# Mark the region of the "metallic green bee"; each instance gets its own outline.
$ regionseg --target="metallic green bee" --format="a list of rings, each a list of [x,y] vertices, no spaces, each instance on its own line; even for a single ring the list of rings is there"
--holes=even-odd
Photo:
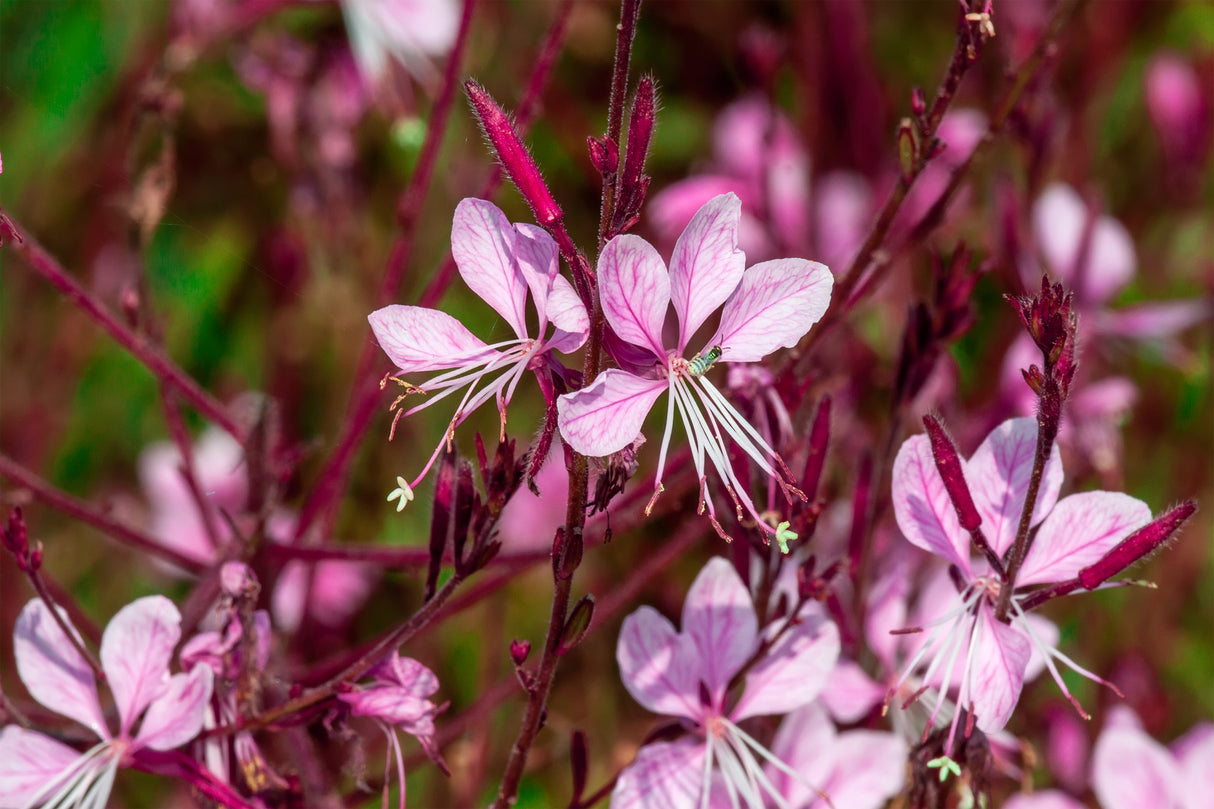
[[[693,376],[701,376],[709,370],[721,356],[723,350],[721,346],[712,346],[706,351],[693,357],[688,363],[688,372]]]

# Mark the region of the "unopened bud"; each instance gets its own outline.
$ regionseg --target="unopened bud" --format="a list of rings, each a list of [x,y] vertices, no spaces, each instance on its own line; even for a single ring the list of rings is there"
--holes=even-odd
[[[631,208],[639,209],[643,196],[644,187],[648,185],[643,182],[643,170],[653,131],[655,119],[655,87],[652,77],[646,76],[640,80],[630,114],[624,169],[621,188],[621,197],[628,200]]]
[[[982,519],[976,508],[971,495],[956,448],[938,421],[930,415],[925,415],[923,420],[928,436],[936,466],[956,512],[961,526],[964,530],[972,532],[981,525]]]
[[[1078,578],[1085,589],[1093,589],[1123,570],[1152,553],[1164,544],[1196,510],[1196,505],[1191,501],[1186,501],[1129,535],[1097,562],[1079,571]]]
[[[464,83],[466,92],[484,133],[505,171],[532,209],[540,225],[549,226],[561,220],[563,213],[552,197],[534,160],[523,143],[505,112],[477,82],[469,80]]]
[[[593,616],[595,601],[593,595],[587,594],[578,601],[565,625],[558,650],[558,655],[563,655],[578,645],[584,637],[590,626]]]
[[[904,117],[899,125],[897,136],[897,147],[900,170],[904,181],[909,182],[913,176],[915,168],[915,137],[910,119]]]
[[[602,137],[588,136],[587,141],[591,162],[603,177],[614,175],[618,168],[618,150],[616,145],[613,141]]]
[[[915,86],[912,91],[911,98],[911,108],[913,113],[917,116],[922,116],[926,111],[926,100],[924,92],[921,87]]]
[[[511,641],[510,646],[510,656],[512,661],[516,667],[523,665],[529,656],[531,649],[531,643],[527,640],[521,640],[516,638]]]

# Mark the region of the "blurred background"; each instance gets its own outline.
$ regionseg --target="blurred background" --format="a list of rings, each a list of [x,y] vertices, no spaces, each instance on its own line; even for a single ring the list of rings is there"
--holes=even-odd
[[[298,511],[338,440],[382,277],[399,234],[398,198],[416,169],[447,56],[438,53],[376,85],[355,64],[338,3],[224,0],[48,2],[0,0],[0,206],[100,300],[133,320],[220,401],[271,415],[284,458],[276,497],[283,510]],[[1159,510],[1190,497],[1202,507],[1177,542],[1130,575],[1155,582],[1159,589],[1123,588],[1049,605],[1068,655],[1119,684],[1152,733],[1166,742],[1214,712],[1214,572],[1210,565],[1214,445],[1210,304],[1214,280],[1214,10],[1209,3],[1119,0],[1083,4],[997,141],[982,155],[943,226],[896,256],[887,280],[816,351],[804,400],[785,402],[801,432],[821,392],[836,397],[824,495],[828,517],[817,529],[824,557],[846,537],[857,447],[881,453],[908,309],[931,291],[931,255],[967,244],[982,275],[971,297],[973,324],[946,347],[921,395],[905,406],[895,448],[928,409],[941,412],[967,455],[995,423],[1023,408],[1023,395],[1005,361],[1020,327],[1003,294],[1021,294],[1058,260],[1047,227],[1070,208],[1034,210],[1062,182],[1090,213],[1117,221],[1131,242],[1130,271],[1083,300],[1081,392],[1096,389],[1064,440],[1068,490],[1121,489]],[[956,2],[747,2],[658,0],[643,6],[632,67],[657,79],[661,108],[649,160],[650,198],[692,175],[747,181],[721,117],[741,101],[786,117],[784,152],[808,214],[791,248],[842,270],[898,173],[895,131],[917,85],[932,96],[954,50]],[[170,438],[156,378],[7,248],[0,249],[0,452],[59,488],[149,532],[156,528],[156,488],[139,474],[147,449]],[[468,717],[444,748],[452,779],[419,761],[410,767],[409,794],[417,807],[483,803],[493,793],[522,712],[506,648],[513,637],[542,644],[552,580],[542,563],[427,631],[401,651],[435,669],[450,707],[437,721]],[[629,762],[655,720],[622,690],[613,658],[619,621],[640,603],[673,615],[705,558],[730,551],[711,532],[602,624],[563,664],[519,806],[554,806],[567,802],[569,731],[582,727],[590,737],[592,789]],[[576,2],[528,139],[578,244],[593,255],[600,186],[584,141],[604,128],[618,6],[605,2]],[[429,534],[429,483],[401,514],[383,500],[397,475],[413,475],[441,438],[450,411],[441,405],[405,420],[389,444],[391,391],[384,391],[323,541],[425,547]],[[22,485],[0,479],[0,503],[22,504],[49,573],[99,625],[133,597],[161,591],[181,603],[191,582],[32,499]],[[395,303],[416,303],[446,261],[452,212],[460,198],[477,194],[494,166],[462,97],[457,95]],[[518,106],[559,5],[547,0],[483,1],[477,5],[461,75],[478,78],[507,110]],[[940,166],[950,166],[977,138],[1050,17],[1052,2],[994,2],[995,36],[959,88]],[[284,638],[282,680],[388,628],[418,606],[424,568],[384,566],[357,614],[311,637]],[[691,514],[689,508],[623,533],[588,554],[576,590],[609,596]],[[19,694],[8,628],[31,593],[9,557],[0,558],[0,668],[6,693]],[[1043,750],[1060,697],[1048,678],[1031,684],[1009,729]],[[508,328],[457,279],[440,303],[490,343]],[[511,433],[526,446],[543,419],[542,397],[527,383],[510,409]],[[151,805],[166,794],[161,780],[123,774],[112,805]],[[650,205],[636,230],[669,251],[678,215]],[[1094,720],[1079,731],[1093,739],[1111,695],[1067,677]],[[471,455],[474,430],[493,438],[498,417],[488,408],[459,431],[460,452]],[[514,222],[531,220],[516,191],[504,187],[494,198]],[[506,549],[545,549],[552,536],[505,537]],[[369,773],[378,778],[379,741],[369,741]],[[206,424],[187,407],[186,423],[196,438]],[[391,369],[377,350],[370,380]],[[1038,784],[1057,779],[1039,766]]]

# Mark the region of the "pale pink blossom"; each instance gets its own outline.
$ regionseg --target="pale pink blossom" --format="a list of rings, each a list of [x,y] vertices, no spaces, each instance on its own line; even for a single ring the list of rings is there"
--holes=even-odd
[[[1111,710],[1093,751],[1091,782],[1102,809],[1136,809],[1147,806],[1163,809],[1205,809],[1214,793],[1214,723],[1201,722],[1167,748],[1144,732],[1138,717],[1129,708],[1119,705]]]
[[[408,493],[420,483],[442,451],[453,439],[454,430],[475,410],[491,400],[496,400],[504,439],[507,407],[525,371],[546,372],[557,363],[551,352],[569,353],[579,348],[588,336],[589,320],[586,309],[569,281],[559,274],[557,245],[543,228],[523,223],[511,224],[497,207],[484,200],[468,198],[457,205],[451,234],[452,254],[465,284],[496,311],[514,331],[515,337],[488,346],[454,317],[436,309],[393,304],[371,313],[368,318],[378,343],[400,370],[394,377],[416,372],[446,371],[418,385],[405,384],[406,392],[425,394],[424,400],[410,409],[398,411],[397,418],[406,417],[467,388],[445,434],[418,476],[401,488]],[[537,318],[534,337],[527,316],[527,298],[532,299]],[[481,388],[481,382],[495,373],[497,377]]]
[[[1081,569],[1098,561],[1120,541],[1152,519],[1148,505],[1121,493],[1094,491],[1058,498],[1064,475],[1056,446],[1046,465],[1030,521],[1037,533],[1015,582],[1008,624],[996,620],[993,607],[1003,585],[1002,578],[989,570],[985,559],[972,559],[970,532],[963,530],[936,465],[927,435],[916,435],[902,444],[893,468],[892,497],[897,524],[909,542],[954,566],[959,579],[952,609],[925,626],[924,642],[907,667],[903,678],[920,671],[923,682],[938,683],[941,696],[955,688],[955,703],[971,711],[981,731],[999,731],[1012,715],[1036,650],[1064,694],[1078,707],[1059,675],[1055,660],[1092,679],[1104,682],[1063,655],[1021,608],[1022,588],[1072,580]],[[996,555],[1003,557],[1014,543],[1034,461],[1037,428],[1033,419],[1012,419],[996,427],[969,460],[960,462],[981,521],[981,529]],[[958,711],[953,720],[953,733],[957,730]]]
[[[1097,335],[1158,341],[1174,360],[1182,352],[1172,339],[1183,330],[1207,319],[1210,314],[1209,304],[1199,299],[1155,302],[1114,309],[1108,306],[1113,297],[1132,281],[1137,273],[1138,261],[1133,241],[1127,229],[1115,218],[1092,210],[1074,189],[1064,183],[1053,183],[1042,192],[1032,208],[1032,224],[1035,241],[1046,266],[1055,277],[1075,292],[1076,307]],[[1022,272],[1026,285],[1032,288],[1040,283],[1040,271],[1034,262],[1022,262]]]
[[[759,96],[751,96],[730,104],[720,113],[713,127],[713,162],[706,171],[670,185],[654,196],[647,207],[654,227],[662,241],[673,242],[700,208],[716,195],[733,192],[741,200],[742,210],[739,226],[739,246],[753,259],[765,259],[784,254],[805,255],[812,249],[828,264],[846,264],[862,242],[872,206],[872,194],[867,182],[854,172],[834,171],[821,176],[811,188],[810,159],[790,119]]]
[[[1193,65],[1178,53],[1165,51],[1154,55],[1148,63],[1144,75],[1144,96],[1148,114],[1168,158],[1178,161],[1192,161],[1200,159],[1209,142],[1210,108],[1209,95]]]
[[[772,743],[772,753],[800,777],[796,777],[769,764],[767,774],[783,798],[788,809],[878,809],[903,788],[908,749],[906,743],[893,733],[869,730],[853,730],[839,733],[821,705],[810,704],[791,713],[783,720]]]
[[[349,706],[351,715],[373,718],[387,738],[387,758],[384,772],[389,773],[393,757],[400,784],[399,807],[405,807],[405,776],[402,752],[396,730],[401,730],[415,737],[429,757],[443,767],[435,739],[435,728],[433,717],[445,708],[428,699],[439,689],[438,679],[431,670],[416,660],[402,657],[394,650],[390,656],[370,671],[372,681],[368,684],[356,686],[354,690],[338,694],[338,698]]]
[[[455,0],[342,0],[341,4],[346,23],[350,46],[368,83],[373,85],[385,79],[391,60],[395,60],[423,84],[433,85],[440,75],[433,59],[446,54],[454,44],[459,24],[459,10]]]
[[[181,455],[172,443],[160,442],[145,449],[139,460],[139,477],[152,506],[151,533],[164,545],[204,565],[213,565],[228,556],[233,535],[230,519],[243,529],[253,530],[253,524],[243,519],[248,493],[248,475],[242,447],[233,437],[215,428],[206,429],[192,448],[195,477],[206,508],[201,510],[183,475]],[[341,626],[362,604],[372,584],[371,570],[367,565],[337,560],[324,560],[311,565],[295,560],[284,566],[276,583],[271,601],[276,625],[289,632],[300,624],[306,607],[314,619],[326,626]],[[287,509],[278,509],[266,520],[265,533],[278,542],[293,542],[297,516]]]
[[[119,611],[103,631],[99,658],[118,713],[118,733],[112,732],[99,697],[92,668],[40,598],[30,601],[19,615],[14,632],[14,651],[18,674],[33,698],[50,710],[83,724],[100,742],[82,753],[38,732],[10,724],[0,731],[0,807],[73,806],[101,809],[106,803],[118,768],[129,766],[141,750],[169,751],[193,739],[202,728],[213,681],[211,668],[195,665],[189,673],[170,674],[169,662],[180,635],[180,615],[172,602],[161,596],[139,598]],[[79,643],[80,638],[64,610],[59,614]]]
[[[833,281],[826,265],[801,259],[776,259],[745,268],[745,255],[737,246],[742,201],[732,193],[710,199],[695,215],[673,249],[669,271],[654,247],[636,235],[618,235],[605,246],[598,263],[599,292],[605,319],[632,354],[633,370],[611,369],[601,372],[588,387],[558,398],[558,422],[564,442],[580,453],[601,458],[632,444],[650,410],[664,392],[668,394],[666,423],[660,448],[654,498],[659,492],[676,410],[686,430],[700,484],[701,511],[706,508],[715,528],[725,537],[707,489],[705,458],[712,464],[736,507],[739,519],[748,516],[787,550],[787,522],[773,528],[759,513],[729,460],[726,434],[790,497],[797,493],[779,455],[704,376],[713,362],[756,362],[781,347],[793,347],[826,310]],[[710,316],[723,305],[719,326],[700,352],[687,358],[688,344]],[[678,333],[670,348],[663,329],[672,303],[678,319]]]
[[[786,628],[782,621],[760,630],[750,594],[730,562],[718,557],[710,560],[691,586],[683,608],[681,632],[652,607],[642,607],[624,620],[616,650],[624,687],[641,704],[652,712],[682,718],[689,735],[682,740],[645,745],[634,762],[620,774],[612,795],[612,807],[703,807],[720,805],[721,800],[760,809],[771,799],[781,807],[789,804],[763,766],[764,762],[811,790],[821,788],[784,763],[737,725],[748,717],[784,714],[811,703],[819,694],[839,655],[840,643],[837,627],[811,606]],[[732,680],[761,651],[764,640],[775,641],[745,673],[740,694],[728,689]]]

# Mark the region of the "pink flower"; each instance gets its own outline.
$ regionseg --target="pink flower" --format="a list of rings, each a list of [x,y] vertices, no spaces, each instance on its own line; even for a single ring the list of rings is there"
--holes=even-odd
[[[391,56],[422,83],[433,84],[438,78],[438,71],[431,58],[446,54],[454,44],[459,22],[458,8],[454,0],[342,0],[341,4],[345,18],[350,46],[369,85],[385,80]]]
[[[901,790],[905,779],[907,745],[897,736],[887,732],[860,730],[838,733],[823,707],[811,704],[792,712],[783,720],[772,744],[772,753],[801,777],[797,778],[769,764],[768,775],[786,801],[779,805],[794,809],[827,809],[831,807],[853,809],[877,809]],[[815,785],[816,789],[807,788],[807,783]]]
[[[872,202],[867,182],[853,172],[835,171],[824,176],[814,185],[811,205],[810,160],[791,121],[758,95],[732,103],[719,114],[713,129],[714,160],[709,171],[672,184],[653,197],[649,208],[653,226],[663,240],[672,241],[685,227],[696,211],[717,194],[734,193],[741,199],[742,211],[739,229],[739,246],[753,258],[766,258],[788,253],[803,255],[813,248],[828,263],[846,263],[864,238]]]
[[[403,489],[408,492],[420,483],[458,426],[472,411],[495,398],[505,433],[506,408],[524,371],[539,371],[546,363],[557,364],[550,356],[551,351],[572,352],[581,346],[588,334],[589,320],[584,306],[569,282],[559,274],[557,245],[543,229],[530,224],[510,224],[503,213],[490,202],[471,198],[460,201],[455,213],[451,238],[453,256],[464,282],[511,326],[517,336],[488,346],[452,316],[438,310],[393,304],[368,315],[376,340],[400,370],[396,377],[407,373],[442,370],[447,371],[418,386],[406,385],[407,393],[426,393],[425,401],[406,411],[398,411],[397,418],[413,414],[467,387],[445,436],[419,475]],[[535,336],[530,336],[526,304],[530,295],[539,318]],[[476,390],[488,374],[503,372],[482,390]],[[552,336],[545,336],[550,323],[555,327]]]
[[[1198,162],[1208,141],[1210,107],[1207,90],[1203,89],[1200,77],[1192,64],[1175,52],[1163,51],[1152,56],[1146,68],[1144,76],[1144,93],[1147,111],[1168,158],[1180,162]]]
[[[956,703],[974,714],[978,728],[989,734],[1005,726],[1017,702],[1035,648],[1064,694],[1078,707],[1060,677],[1054,661],[1059,660],[1086,677],[1101,681],[1059,652],[1019,605],[1027,594],[1020,588],[1069,580],[1102,557],[1130,533],[1151,521],[1150,509],[1141,501],[1120,493],[1091,491],[1058,499],[1064,474],[1056,446],[1046,464],[1030,522],[1037,532],[1014,584],[1009,625],[996,620],[993,607],[1003,585],[1002,577],[987,569],[986,561],[971,559],[969,532],[961,528],[957,514],[935,463],[927,434],[909,438],[898,452],[893,471],[892,496],[897,523],[909,542],[939,557],[956,568],[958,591],[950,611],[925,626],[931,632],[904,672],[903,680],[929,660],[922,678],[927,683],[940,682],[939,692],[944,696],[956,680]],[[980,527],[996,555],[1003,558],[1014,542],[1032,471],[1037,429],[1033,419],[1012,419],[996,427],[968,461],[961,461],[963,474],[981,521]],[[953,733],[962,714],[959,710],[953,718]]]
[[[223,559],[234,536],[228,518],[242,525],[248,490],[248,479],[243,450],[237,441],[225,432],[209,427],[193,447],[194,473],[207,506],[205,513],[201,511],[181,471],[182,458],[174,445],[167,442],[154,444],[142,453],[139,463],[139,476],[153,508],[151,533],[164,545],[208,566]],[[358,609],[371,586],[371,572],[367,565],[328,559],[309,565],[295,560],[284,566],[274,588],[272,603],[275,622],[280,628],[290,632],[300,624],[307,605],[314,619],[327,626],[340,626]],[[266,520],[265,532],[273,539],[289,542],[296,530],[296,515],[280,508]],[[218,542],[215,546],[208,531],[208,520]]]
[[[1082,316],[1090,318],[1097,333],[1137,340],[1160,340],[1175,356],[1180,349],[1165,341],[1209,316],[1209,306],[1202,300],[1155,302],[1115,310],[1106,307],[1110,300],[1133,279],[1137,271],[1137,259],[1133,240],[1124,226],[1114,218],[1093,212],[1074,189],[1062,183],[1054,183],[1046,188],[1033,206],[1032,221],[1034,236],[1045,263],[1056,278],[1075,291],[1077,305]],[[1026,285],[1032,289],[1040,283],[1040,273],[1035,264],[1027,261],[1023,273]]]
[[[669,394],[654,497],[661,491],[661,478],[676,410],[687,433],[701,485],[701,509],[706,507],[714,526],[724,537],[705,483],[705,457],[716,468],[742,519],[743,511],[787,550],[787,522],[773,529],[760,515],[730,462],[724,432],[788,495],[794,490],[778,454],[703,375],[716,359],[728,362],[755,362],[779,348],[793,346],[826,311],[833,280],[826,265],[801,259],[781,259],[760,263],[744,271],[745,254],[737,248],[741,201],[732,193],[710,199],[696,214],[676,243],[668,271],[657,251],[646,241],[634,235],[618,235],[605,246],[598,263],[599,292],[606,321],[635,357],[635,371],[612,368],[601,373],[590,386],[558,398],[558,425],[567,444],[580,453],[601,458],[624,448],[635,439],[647,414],[664,391]],[[714,311],[724,303],[719,326],[700,353],[686,359],[687,344]],[[663,329],[671,302],[678,317],[678,333],[673,347],[668,349]]]
[[[98,808],[105,806],[118,767],[129,766],[142,749],[169,751],[193,739],[202,728],[213,679],[210,667],[196,665],[189,673],[169,674],[169,663],[180,634],[180,615],[172,602],[161,596],[149,596],[132,602],[117,613],[103,632],[99,657],[118,712],[119,730],[111,734],[90,666],[40,598],[28,602],[18,618],[14,633],[14,652],[19,676],[33,697],[46,708],[80,722],[102,741],[83,754],[38,732],[11,725],[0,730],[0,806],[78,806]],[[64,622],[80,640],[65,611],[58,610]]]
[[[1110,713],[1106,725],[1095,746],[1092,762],[1092,785],[1103,809],[1129,809],[1148,806],[1164,809],[1201,809],[1209,806],[1214,789],[1214,724],[1207,722],[1200,723],[1166,749],[1144,732],[1138,719],[1131,710],[1117,705]]]
[[[401,786],[399,807],[405,807],[405,776],[402,752],[395,730],[402,730],[416,738],[429,757],[442,767],[442,760],[436,745],[433,717],[446,706],[437,706],[429,698],[440,687],[436,675],[424,665],[410,658],[403,658],[394,650],[392,655],[370,671],[374,682],[350,692],[338,694],[338,698],[350,706],[351,715],[374,718],[386,734],[388,745],[388,760],[385,765],[386,772],[394,756]]]
[[[764,793],[781,801],[779,790],[756,759],[756,754],[800,785],[817,788],[767,750],[736,724],[749,717],[782,714],[813,702],[838,658],[840,643],[837,627],[818,613],[806,610],[784,632],[780,623],[760,632],[750,594],[731,564],[719,556],[710,560],[691,586],[684,605],[681,632],[653,608],[642,607],[624,620],[616,652],[624,686],[641,705],[654,712],[684,718],[692,738],[646,745],[618,778],[612,797],[612,807],[707,807],[711,794],[730,795],[747,807],[765,807]],[[775,641],[745,675],[742,692],[732,704],[728,697],[732,680],[773,637]]]

